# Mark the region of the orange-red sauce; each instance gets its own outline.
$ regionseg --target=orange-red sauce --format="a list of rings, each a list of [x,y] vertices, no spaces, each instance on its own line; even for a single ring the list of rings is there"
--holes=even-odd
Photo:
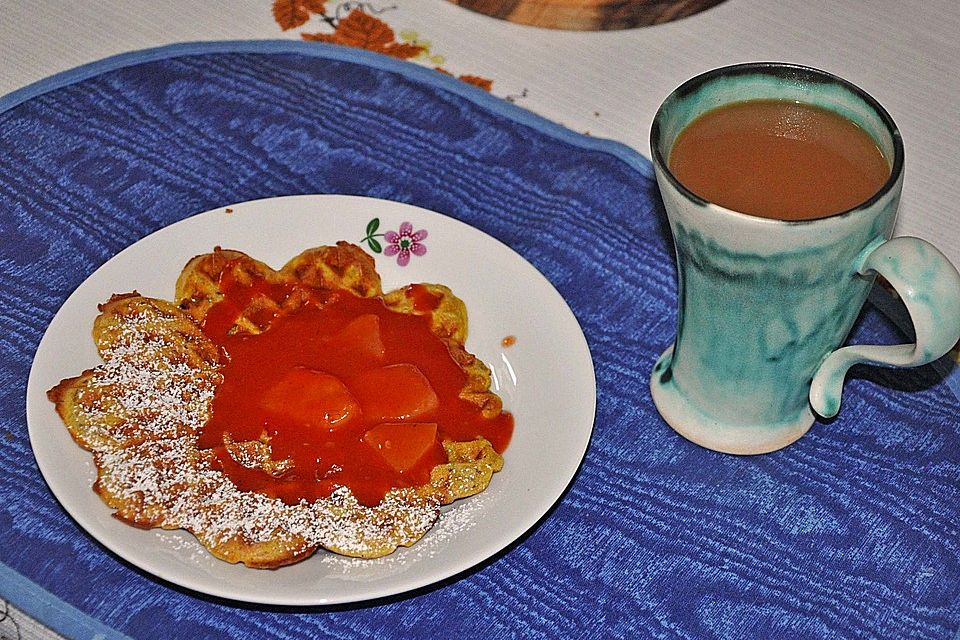
[[[298,285],[271,285],[259,279],[247,287],[232,280],[229,267],[219,284],[226,297],[209,310],[203,329],[227,354],[222,383],[215,393],[210,419],[201,431],[199,446],[216,449],[224,472],[243,490],[256,491],[294,503],[328,496],[337,486],[348,486],[362,504],[376,505],[391,488],[425,484],[434,465],[447,463],[442,440],[466,441],[484,436],[499,453],[506,449],[513,431],[513,416],[505,412],[492,419],[484,418],[476,406],[458,398],[467,376],[451,357],[447,346],[429,330],[429,317],[398,313],[388,309],[380,298],[364,299],[343,291],[329,292]],[[279,477],[239,465],[223,448],[225,433],[236,442],[259,439],[264,432],[269,438],[273,460],[293,460],[293,468]],[[256,320],[270,328],[258,335],[227,333],[253,295],[266,295],[280,302],[291,295],[303,295],[309,301],[294,312],[277,316],[270,311]],[[414,284],[405,290],[420,312],[435,309],[438,300],[423,287]],[[394,441],[408,428],[409,442]]]

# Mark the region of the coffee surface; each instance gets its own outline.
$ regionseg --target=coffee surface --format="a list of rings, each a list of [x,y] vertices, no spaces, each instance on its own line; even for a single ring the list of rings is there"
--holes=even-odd
[[[890,176],[890,165],[872,137],[850,120],[825,109],[802,103],[772,100],[753,100],[726,105],[700,115],[680,133],[670,153],[669,166],[672,173],[685,187],[705,200],[742,213],[784,220],[801,220],[821,218],[849,210],[861,204],[877,193]]]

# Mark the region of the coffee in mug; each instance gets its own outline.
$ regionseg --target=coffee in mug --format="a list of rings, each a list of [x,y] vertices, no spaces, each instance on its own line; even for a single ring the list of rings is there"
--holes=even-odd
[[[853,122],[829,110],[800,102],[781,100],[751,100],[718,107],[698,117],[683,129],[673,144],[669,159],[669,170],[687,189],[708,201],[735,211],[763,217],[790,220],[814,219],[840,213],[860,205],[880,190],[891,174],[891,165],[871,136]]]

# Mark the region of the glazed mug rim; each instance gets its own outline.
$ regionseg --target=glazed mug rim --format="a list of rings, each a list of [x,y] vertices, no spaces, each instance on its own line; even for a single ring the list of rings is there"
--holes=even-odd
[[[763,224],[798,226],[814,224],[851,216],[862,210],[869,209],[895,189],[903,173],[904,161],[904,149],[901,134],[892,117],[876,99],[857,85],[832,73],[809,66],[784,62],[749,62],[714,68],[688,79],[672,91],[663,101],[655,114],[650,131],[650,146],[652,160],[673,187],[688,200],[730,215]],[[864,102],[878,117],[891,136],[893,151],[890,175],[881,187],[867,200],[851,208],[825,216],[801,220],[785,220],[754,215],[731,209],[710,201],[694,193],[681,183],[672,172],[661,151],[661,122],[671,103],[690,94],[715,79],[748,75],[764,75],[793,80],[806,84],[821,83],[840,85]]]

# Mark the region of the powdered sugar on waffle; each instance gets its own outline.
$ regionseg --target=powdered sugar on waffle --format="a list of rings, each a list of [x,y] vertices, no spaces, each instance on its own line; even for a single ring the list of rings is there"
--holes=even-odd
[[[117,445],[175,437],[197,431],[206,419],[208,406],[215,392],[213,374],[216,369],[201,370],[185,361],[171,360],[144,316],[128,316],[114,342],[102,350],[104,364],[97,368],[86,389],[81,390],[78,397],[92,429],[101,429],[100,436]]]
[[[98,471],[97,490],[122,519],[141,526],[187,529],[218,556],[229,560],[239,545],[241,552],[257,545],[268,545],[273,553],[299,559],[320,545],[344,555],[368,557],[387,554],[399,545],[410,545],[430,529],[440,515],[437,501],[419,497],[409,490],[394,490],[376,507],[361,506],[344,486],[325,499],[291,505],[258,493],[241,491],[215,465],[213,452],[197,449],[197,437],[208,416],[216,388],[218,364],[198,363],[194,353],[178,353],[158,339],[157,318],[145,316],[155,307],[147,306],[138,315],[124,316],[107,345],[100,345],[104,363],[95,369],[78,396],[84,422],[102,431],[83,445],[92,451]],[[97,400],[83,403],[82,394]]]

